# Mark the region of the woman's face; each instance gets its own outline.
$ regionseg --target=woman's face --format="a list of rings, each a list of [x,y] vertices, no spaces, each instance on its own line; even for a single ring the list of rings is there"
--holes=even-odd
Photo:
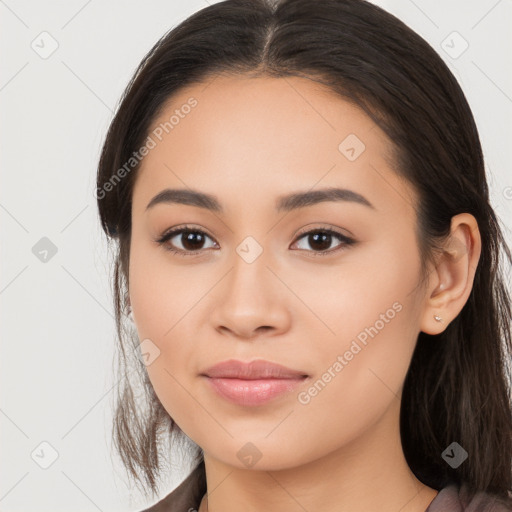
[[[151,382],[160,401],[179,427],[210,456],[241,469],[249,464],[249,455],[263,469],[280,469],[306,463],[334,451],[357,446],[357,441],[378,425],[390,435],[397,432],[401,390],[421,325],[426,293],[419,286],[420,262],[416,236],[415,194],[410,186],[396,176],[386,156],[390,146],[383,132],[359,110],[313,81],[300,78],[273,79],[218,76],[212,81],[188,87],[172,98],[150,129],[148,146],[133,192],[129,282],[130,301]],[[202,375],[211,365],[231,359],[247,362],[262,359],[294,369],[309,377],[294,383],[293,389],[267,400],[250,402],[231,400],[216,392],[211,379]],[[178,199],[147,204],[166,188],[214,195],[218,208],[209,203],[184,204]],[[302,201],[284,198],[298,194],[316,194],[330,188],[349,190],[317,202],[315,195]],[[173,235],[162,245],[156,242],[168,230],[186,225],[189,232]],[[169,247],[194,254],[174,254]]]

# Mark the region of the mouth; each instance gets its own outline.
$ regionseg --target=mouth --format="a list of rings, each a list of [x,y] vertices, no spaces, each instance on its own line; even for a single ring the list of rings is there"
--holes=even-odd
[[[299,370],[295,370],[279,364],[264,360],[254,360],[250,362],[245,362],[231,359],[217,364],[204,371],[201,375],[207,376],[213,378],[229,378],[249,380],[266,379],[295,379],[308,376],[306,372]]]
[[[291,369],[281,365],[262,360],[257,360],[247,363],[240,361],[230,360],[217,364],[199,375],[206,380],[214,391],[223,398],[242,406],[255,406],[264,404],[279,396],[292,391],[299,385],[309,378],[308,374],[303,371]]]

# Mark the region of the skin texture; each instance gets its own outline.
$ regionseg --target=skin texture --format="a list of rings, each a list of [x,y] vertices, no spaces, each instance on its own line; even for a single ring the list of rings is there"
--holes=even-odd
[[[209,511],[339,511],[423,512],[438,493],[417,480],[405,461],[400,442],[399,415],[402,387],[419,331],[437,335],[460,312],[470,293],[481,246],[476,220],[469,213],[453,217],[449,250],[429,270],[428,285],[420,287],[420,258],[415,232],[417,195],[408,183],[396,177],[389,157],[390,142],[382,131],[360,110],[313,81],[303,78],[256,78],[220,76],[182,90],[168,102],[151,129],[164,122],[192,96],[199,102],[144,158],[133,192],[129,282],[130,303],[140,340],[149,339],[161,353],[146,369],[161,403],[187,436],[204,449]],[[302,371],[311,376],[295,390],[256,408],[242,407],[217,396],[199,374],[211,365],[231,358],[249,361],[262,358]],[[277,213],[274,207],[278,195],[341,186],[363,195],[375,208],[352,202],[323,202],[294,211]],[[188,188],[215,195],[223,206],[224,214],[184,204],[159,204],[146,211],[148,201],[165,188]],[[298,394],[309,389],[366,328],[377,325],[378,331],[345,366],[306,405],[298,400]],[[207,234],[196,256],[177,256],[155,242],[166,230],[186,224]],[[335,236],[320,249],[298,230],[320,230],[328,226],[356,241],[350,246]],[[245,261],[235,249],[250,235],[264,250],[252,263]],[[351,162],[338,147],[352,133],[366,145],[364,151]],[[236,455],[243,447],[260,459],[251,467]],[[179,234],[166,244],[191,250]],[[375,323],[391,309],[395,314],[387,321]]]

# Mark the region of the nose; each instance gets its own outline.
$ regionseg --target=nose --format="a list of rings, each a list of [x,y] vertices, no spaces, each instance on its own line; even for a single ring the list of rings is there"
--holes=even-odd
[[[290,318],[289,302],[291,294],[279,277],[279,269],[269,267],[267,259],[262,254],[254,261],[249,263],[235,253],[232,266],[216,290],[213,299],[215,305],[211,317],[214,328],[221,334],[249,340],[262,336],[275,336],[289,328]]]

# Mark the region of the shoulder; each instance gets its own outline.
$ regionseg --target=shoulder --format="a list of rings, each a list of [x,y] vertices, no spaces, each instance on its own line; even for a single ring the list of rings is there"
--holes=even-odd
[[[475,492],[471,498],[468,488],[465,484],[459,486],[453,483],[440,490],[425,512],[512,512],[512,500],[506,500],[497,496],[481,491]]]
[[[172,492],[150,507],[139,512],[196,512],[199,507],[200,502],[206,490],[206,486],[204,472],[204,466],[201,462]]]

